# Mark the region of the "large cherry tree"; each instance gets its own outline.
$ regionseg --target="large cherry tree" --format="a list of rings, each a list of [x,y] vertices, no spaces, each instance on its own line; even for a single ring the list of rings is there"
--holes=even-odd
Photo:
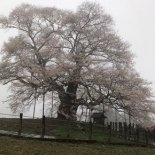
[[[76,118],[77,109],[79,105],[85,105],[90,108],[99,104],[102,103],[113,108],[123,109],[131,114],[137,121],[140,116],[141,118],[144,110],[148,116],[153,108],[152,93],[149,86],[149,83],[142,79],[134,69],[133,60],[133,55],[129,49],[129,44],[123,41],[117,34],[114,29],[114,23],[111,17],[105,13],[102,7],[96,3],[84,2],[74,11],[62,10],[52,7],[40,7],[27,4],[23,4],[15,8],[8,17],[0,16],[0,26],[4,29],[14,29],[18,31],[17,35],[9,38],[7,42],[5,42],[1,51],[2,59],[0,65],[0,81],[4,84],[10,83],[12,89],[9,98],[10,105],[13,111],[24,107],[31,106],[34,98],[41,96],[43,94],[47,94],[51,91],[55,93],[60,103],[58,110],[58,117],[63,116],[69,118]]]

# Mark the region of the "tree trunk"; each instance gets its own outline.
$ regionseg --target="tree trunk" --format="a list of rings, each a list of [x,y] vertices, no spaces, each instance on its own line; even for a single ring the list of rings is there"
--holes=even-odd
[[[76,114],[78,106],[78,104],[76,102],[76,94],[78,85],[76,83],[72,82],[70,82],[67,87],[67,89],[65,93],[66,94],[59,94],[60,104],[58,111],[58,118],[64,118],[69,119],[67,118],[74,119],[75,121],[76,117]]]

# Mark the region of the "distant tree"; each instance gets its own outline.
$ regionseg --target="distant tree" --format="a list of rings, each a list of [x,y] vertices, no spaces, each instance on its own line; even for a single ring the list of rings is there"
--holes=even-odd
[[[44,93],[53,92],[57,95],[60,102],[58,110],[58,117],[63,117],[76,119],[76,113],[79,105],[84,105],[91,108],[102,103],[115,108],[118,107],[127,111],[126,106],[131,107],[131,115],[138,120],[142,117],[144,109],[148,116],[152,109],[152,94],[148,84],[145,80],[141,79],[134,69],[133,60],[133,54],[129,51],[129,47],[128,43],[122,41],[113,29],[114,23],[111,17],[105,13],[101,6],[95,3],[85,2],[79,6],[75,12],[47,7],[39,7],[27,4],[23,4],[15,8],[8,17],[1,16],[0,21],[1,28],[8,29],[14,29],[18,30],[17,36],[11,37],[5,42],[1,51],[2,59],[0,66],[0,81],[4,84],[10,83],[12,87],[12,96],[10,96],[10,104],[13,111],[26,106],[31,106],[35,95],[40,96]]]

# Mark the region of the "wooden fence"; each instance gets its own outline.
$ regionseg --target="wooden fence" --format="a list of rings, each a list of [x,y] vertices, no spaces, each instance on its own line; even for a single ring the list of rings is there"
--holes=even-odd
[[[76,122],[69,119],[67,120],[61,120],[54,118],[47,118],[44,116],[41,118],[36,119],[28,118],[24,118],[22,112],[18,118],[0,118],[0,130],[10,131],[14,131],[18,132],[18,136],[20,137],[23,133],[26,134],[34,134],[39,135],[42,139],[46,136],[52,136],[55,138],[81,139],[85,139],[94,140],[111,143],[131,143],[131,142],[139,144],[141,143],[150,144],[154,143],[155,135],[154,131],[147,129],[141,128],[138,126],[134,124],[128,124],[124,122],[110,122],[105,125],[99,124],[95,124],[91,122]]]

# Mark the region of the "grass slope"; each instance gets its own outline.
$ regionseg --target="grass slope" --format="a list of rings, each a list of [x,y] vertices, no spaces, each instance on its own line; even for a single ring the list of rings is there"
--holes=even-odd
[[[17,139],[5,136],[0,136],[0,155],[153,155],[155,151],[155,148],[137,147],[114,146],[112,145],[92,144],[81,143],[80,144],[64,143],[60,143],[43,141],[35,140],[21,139]]]
[[[70,125],[70,138],[83,139],[90,139],[90,135],[93,140],[103,141],[104,142],[109,142],[109,140],[114,143],[124,143],[126,142],[125,137],[125,135],[117,131],[113,130],[112,131],[110,136],[110,130],[106,127],[108,126],[103,127],[103,125],[96,124],[92,124],[92,134],[90,131],[90,127],[89,123],[81,122],[71,122]],[[46,118],[45,123],[45,135],[49,136],[53,136],[56,138],[67,138],[68,132],[68,121],[66,120],[62,120],[51,118]],[[23,119],[22,128],[22,133],[27,134],[33,134],[42,135],[42,119]],[[13,131],[18,132],[19,128],[19,118],[0,118],[0,130]],[[145,143],[146,143],[146,137],[145,132],[140,132],[139,137],[139,141]],[[136,139],[136,130],[130,135],[130,139]],[[149,143],[153,143],[153,137],[151,134],[149,137]],[[81,128],[85,128],[85,132],[82,131]],[[128,143],[133,143],[133,141],[128,141]]]

